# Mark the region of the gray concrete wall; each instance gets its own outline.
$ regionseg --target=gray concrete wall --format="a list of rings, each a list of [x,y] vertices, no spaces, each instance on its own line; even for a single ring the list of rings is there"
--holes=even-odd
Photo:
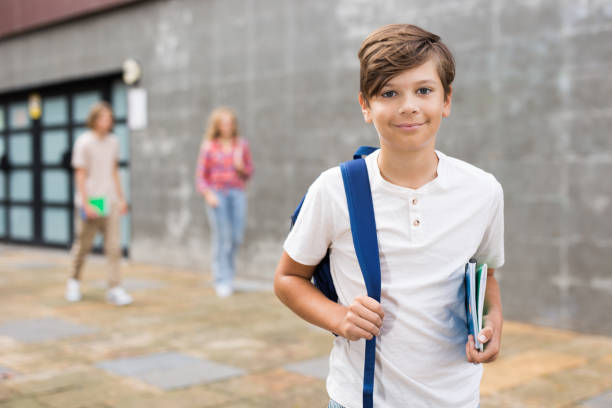
[[[270,0],[152,1],[0,41],[0,90],[117,70],[127,56],[141,61],[149,102],[149,129],[132,133],[133,258],[141,260],[207,269],[209,242],[203,199],[193,189],[194,165],[207,113],[218,104],[232,105],[238,113],[243,134],[251,141],[257,174],[249,187],[249,214],[246,243],[241,255],[241,274],[270,280],[288,228],[288,217],[311,181],[324,169],[348,158],[355,145],[377,143],[375,132],[363,124],[357,102],[358,66],[356,55],[360,42],[374,27],[393,22],[412,22],[441,35],[455,53],[457,68],[452,115],[443,125],[438,138],[440,150],[494,172],[505,188],[507,265],[499,271],[506,318],[612,335],[612,188],[612,80],[612,1],[529,0],[393,1],[347,0],[331,1]]]

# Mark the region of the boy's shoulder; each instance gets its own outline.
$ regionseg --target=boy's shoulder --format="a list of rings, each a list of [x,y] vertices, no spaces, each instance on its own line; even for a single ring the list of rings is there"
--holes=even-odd
[[[82,142],[89,140],[93,137],[93,135],[92,131],[88,130],[86,130],[78,135],[76,139],[76,142],[84,143]]]
[[[321,182],[329,184],[335,184],[342,179],[340,167],[341,166],[337,165],[335,166],[327,169],[322,172],[318,178],[319,179],[321,179]]]
[[[491,188],[499,184],[494,175],[472,164],[457,158],[449,156],[441,152],[437,151],[438,155],[442,157],[445,163],[445,171],[447,172],[447,176],[454,185],[461,186],[472,185],[476,187],[489,186]]]
[[[92,143],[94,137],[91,131],[86,131],[77,136],[77,137],[74,143],[74,148],[77,149],[81,149],[85,148]]]
[[[336,165],[336,166],[329,168],[321,173],[316,182],[321,184],[328,188],[336,190],[340,190],[344,197],[344,183],[340,164]],[[378,150],[376,150],[368,155],[365,159],[368,170],[369,175],[373,171],[373,167],[377,166]]]
[[[333,195],[339,191],[344,195],[344,189],[340,167],[341,166],[335,166],[322,172],[312,184],[309,190],[315,190],[322,194],[329,195]]]
[[[74,151],[85,151],[95,155],[102,149],[104,151],[111,149],[112,151],[119,149],[120,144],[119,139],[114,133],[109,133],[101,140],[96,137],[91,131],[86,131],[78,136],[74,144]]]

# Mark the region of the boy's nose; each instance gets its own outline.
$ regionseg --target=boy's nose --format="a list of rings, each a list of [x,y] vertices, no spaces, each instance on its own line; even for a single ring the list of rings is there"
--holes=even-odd
[[[405,98],[400,106],[399,113],[402,114],[412,114],[418,112],[418,104],[411,98]]]

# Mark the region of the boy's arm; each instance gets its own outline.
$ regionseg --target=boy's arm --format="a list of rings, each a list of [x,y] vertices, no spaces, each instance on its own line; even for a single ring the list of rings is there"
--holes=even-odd
[[[88,199],[88,195],[86,189],[87,170],[82,167],[76,167],[75,170],[75,182],[80,199],[83,210],[88,218],[95,218],[97,215],[96,211],[90,206]]]
[[[466,353],[468,361],[474,363],[486,363],[494,361],[497,357],[500,349],[503,320],[500,290],[498,283],[494,276],[495,268],[488,269],[485,301],[488,307],[488,311],[485,326],[478,335],[481,342],[485,344],[485,350],[481,352],[475,348],[473,336],[470,335],[466,344]]]
[[[118,162],[113,173],[113,176],[115,184],[117,196],[119,201],[120,211],[121,214],[126,214],[128,210],[127,204],[124,198],[124,196],[121,182],[120,177],[119,165]]]
[[[349,307],[344,306],[327,299],[310,281],[314,272],[315,266],[303,265],[293,260],[284,250],[276,270],[274,282],[274,289],[277,296],[283,303],[304,320],[351,340],[357,340],[363,338],[369,339],[379,334],[380,329],[384,315],[381,305],[375,300],[366,296],[358,296]]]

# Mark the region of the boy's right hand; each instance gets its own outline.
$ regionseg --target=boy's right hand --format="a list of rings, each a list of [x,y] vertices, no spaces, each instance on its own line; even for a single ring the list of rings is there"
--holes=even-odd
[[[346,307],[346,313],[339,325],[338,334],[352,341],[355,341],[364,338],[369,340],[375,336],[379,335],[382,324],[384,313],[381,304],[374,299],[365,295],[357,297],[350,306]]]
[[[85,204],[83,207],[83,209],[85,213],[87,219],[96,218],[98,217],[98,213],[97,212],[89,203],[85,203]]]

